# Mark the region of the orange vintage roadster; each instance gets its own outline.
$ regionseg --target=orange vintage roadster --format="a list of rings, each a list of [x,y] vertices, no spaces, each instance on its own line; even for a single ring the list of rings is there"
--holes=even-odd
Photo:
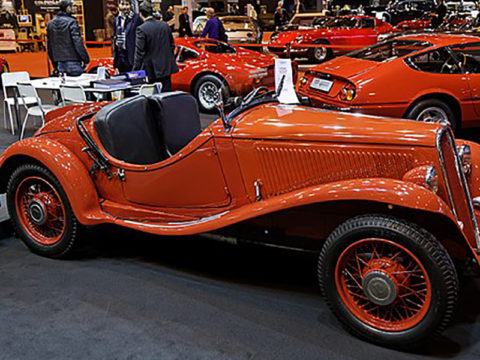
[[[455,140],[450,129],[444,125],[403,120],[386,120],[365,115],[339,113],[303,106],[278,104],[273,93],[257,90],[243,100],[240,106],[202,131],[196,102],[190,94],[177,92],[145,97],[139,96],[114,103],[70,106],[50,113],[47,124],[32,137],[12,145],[0,157],[0,192],[6,192],[8,208],[16,233],[34,253],[50,257],[64,257],[75,248],[78,226],[110,223],[159,235],[186,235],[210,232],[217,238],[252,241],[281,247],[318,251],[318,276],[321,292],[336,316],[354,334],[369,341],[389,346],[412,346],[445,329],[453,314],[458,294],[458,279],[454,263],[474,266],[479,260],[480,241],[476,207],[480,193],[480,148],[477,144]]]

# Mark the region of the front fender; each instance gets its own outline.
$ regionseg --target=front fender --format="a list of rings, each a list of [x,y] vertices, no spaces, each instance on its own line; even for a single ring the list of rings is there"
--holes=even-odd
[[[58,142],[51,139],[39,137],[34,137],[17,142],[8,148],[0,157],[0,177],[8,177],[15,167],[19,166],[25,163],[29,163],[32,159],[46,167],[58,180],[62,186],[67,196],[73,211],[80,223],[86,225],[90,225],[105,222],[107,217],[101,210],[99,204],[99,198],[92,180],[87,170],[78,157],[65,146]]]

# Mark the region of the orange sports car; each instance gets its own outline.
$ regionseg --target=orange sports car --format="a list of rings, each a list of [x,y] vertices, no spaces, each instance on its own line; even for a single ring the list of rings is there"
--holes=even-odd
[[[179,72],[172,75],[172,89],[191,92],[197,100],[201,109],[206,112],[214,112],[214,100],[220,88],[225,97],[234,96],[244,96],[255,87],[264,86],[274,86],[274,58],[270,55],[262,54],[258,52],[230,45],[216,40],[200,38],[176,38],[175,43],[175,52]],[[113,64],[113,58],[93,60],[89,65],[86,72],[93,73],[101,66],[106,67],[110,74],[115,74],[116,70]]]
[[[298,90],[301,95],[309,97],[314,105],[376,115],[448,123],[455,129],[480,125],[480,38],[471,36],[431,34],[399,37],[337,58],[308,70],[298,83]]]

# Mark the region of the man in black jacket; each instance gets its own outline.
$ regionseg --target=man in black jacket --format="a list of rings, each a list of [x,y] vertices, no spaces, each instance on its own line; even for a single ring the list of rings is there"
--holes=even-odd
[[[77,20],[72,16],[73,10],[73,4],[72,0],[59,0],[60,11],[54,19],[47,24],[47,49],[48,55],[55,69],[60,73],[64,73],[70,76],[80,76],[84,71],[84,69],[90,60],[82,39],[79,26]]]
[[[190,26],[190,22],[188,12],[188,7],[184,6],[181,13],[179,17],[179,36],[182,37],[192,37],[192,31]]]
[[[120,14],[115,18],[114,25],[114,44],[113,48],[114,62],[114,66],[118,69],[120,73],[123,73],[131,71],[133,66],[135,53],[136,31],[139,26],[143,23],[139,16],[132,11],[132,7],[131,0],[119,0],[119,6]]]
[[[162,88],[164,92],[171,91],[171,75],[179,71],[175,61],[174,52],[175,45],[170,27],[163,21],[157,20],[153,18],[153,10],[152,6],[149,2],[145,1],[140,6],[140,14],[144,20],[144,24],[137,28],[136,44],[136,48],[134,64],[134,70],[144,69],[149,79],[150,83],[162,82]]]

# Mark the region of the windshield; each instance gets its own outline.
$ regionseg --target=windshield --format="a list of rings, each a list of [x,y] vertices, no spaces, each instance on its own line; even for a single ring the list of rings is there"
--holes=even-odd
[[[322,24],[322,27],[327,29],[330,28],[354,28],[357,22],[357,19],[352,17],[341,17],[339,18],[331,18],[326,21]]]
[[[292,19],[291,24],[296,25],[311,25],[315,18],[314,16],[309,17],[303,16],[297,16]]]
[[[194,43],[195,47],[206,51],[210,53],[219,54],[232,54],[236,53],[236,52],[235,48],[225,43],[214,41],[205,40],[203,41],[199,41]]]
[[[322,16],[314,19],[313,24],[315,26],[320,27],[318,26],[323,26],[330,18]]]
[[[244,30],[254,30],[254,24],[247,18],[238,18],[236,19],[228,18],[226,19],[221,19],[227,31]]]
[[[406,55],[411,53],[431,46],[429,42],[414,40],[403,40],[398,39],[378,44],[367,48],[352,52],[346,55],[349,57],[378,62],[389,61]]]

